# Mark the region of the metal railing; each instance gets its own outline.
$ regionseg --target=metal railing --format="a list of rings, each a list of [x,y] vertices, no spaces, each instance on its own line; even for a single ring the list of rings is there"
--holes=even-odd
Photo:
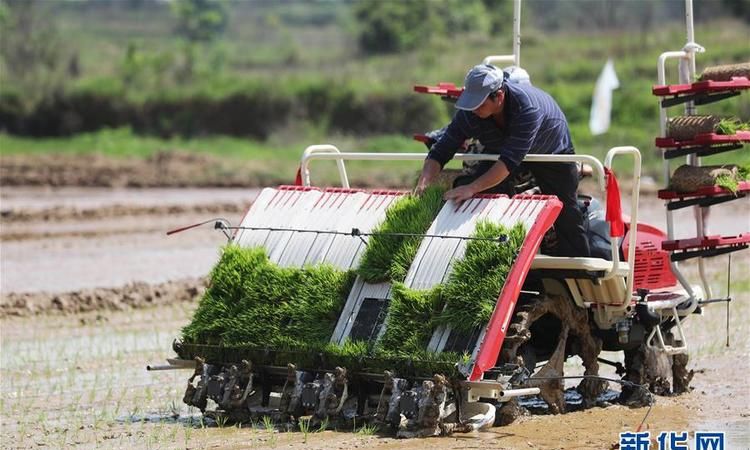
[[[513,63],[516,67],[520,67],[520,46],[521,42],[520,27],[521,5],[521,0],[514,0],[513,36],[513,54],[509,55],[491,55],[484,58],[483,64],[489,64],[501,62],[504,63]]]
[[[641,171],[641,155],[637,148],[630,146],[623,146],[610,149],[606,156],[604,165],[596,158],[590,155],[543,155],[531,154],[526,156],[523,161],[531,163],[546,162],[577,162],[590,164],[595,174],[598,186],[601,192],[606,195],[606,181],[604,167],[611,168],[613,157],[622,154],[629,154],[633,156],[633,172],[634,178],[631,195],[631,231],[629,235],[629,249],[627,257],[628,269],[626,296],[632,292],[634,263],[636,243],[636,229]],[[344,160],[396,161],[423,161],[428,153],[378,153],[356,152],[342,152],[335,146],[328,144],[308,146],[303,153],[300,164],[300,169],[303,186],[311,186],[310,171],[310,165],[313,160],[331,160],[336,161],[338,168],[342,187],[346,188],[350,186]],[[620,264],[619,249],[619,241],[614,237],[611,244],[612,258],[612,267],[605,272],[604,279],[608,279],[616,276]],[[488,154],[472,154],[456,153],[452,159],[462,161],[497,161],[500,156]],[[630,303],[624,302],[626,306]]]

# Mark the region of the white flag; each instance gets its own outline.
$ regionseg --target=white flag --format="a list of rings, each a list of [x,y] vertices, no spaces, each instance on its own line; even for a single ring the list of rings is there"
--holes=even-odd
[[[589,125],[592,135],[601,135],[609,129],[612,104],[612,91],[619,88],[619,81],[615,72],[613,62],[610,58],[606,63],[596,82],[591,108]]]

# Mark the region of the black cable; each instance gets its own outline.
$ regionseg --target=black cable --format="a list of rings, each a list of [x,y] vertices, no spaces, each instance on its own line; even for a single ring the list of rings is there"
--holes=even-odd
[[[413,237],[430,237],[446,239],[478,240],[483,241],[506,242],[508,238],[505,234],[496,238],[459,236],[435,235],[436,234],[416,233],[386,232],[365,233],[354,227],[350,232],[327,230],[315,230],[288,228],[264,227],[229,226],[224,229],[237,230],[266,231],[310,233],[338,235],[351,236],[390,236]]]

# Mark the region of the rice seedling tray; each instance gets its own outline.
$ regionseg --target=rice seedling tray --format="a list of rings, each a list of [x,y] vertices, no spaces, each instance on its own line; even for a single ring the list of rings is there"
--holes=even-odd
[[[693,197],[708,197],[727,194],[731,192],[724,188],[717,186],[705,186],[691,192],[678,192],[673,190],[665,189],[658,191],[658,198],[666,200],[681,199]],[[746,192],[750,191],[750,181],[741,181],[736,192]]]
[[[717,186],[705,186],[691,192],[679,192],[667,189],[659,190],[657,194],[658,198],[665,200],[673,200],[667,203],[667,210],[674,210],[686,207],[698,205],[704,207],[710,206],[745,197],[747,192],[750,192],[750,182],[746,181],[738,182],[738,187],[734,193],[725,188]]]
[[[656,96],[666,97],[661,101],[662,107],[670,107],[693,101],[697,105],[705,105],[719,101],[739,95],[741,91],[750,88],[750,80],[744,77],[733,78],[731,81],[715,81],[711,80],[701,81],[689,84],[671,85],[661,85],[653,86],[652,93]]]
[[[714,133],[705,133],[696,135],[693,139],[687,140],[679,140],[669,137],[657,137],[655,140],[655,145],[660,148],[702,147],[718,145],[723,145],[750,142],[750,131],[739,131],[731,135],[726,135]]]
[[[653,86],[652,91],[653,95],[658,96],[662,96],[688,94],[721,92],[730,90],[735,91],[750,89],[750,79],[743,77],[738,77],[728,81],[719,81],[707,80],[688,84],[668,85],[657,85]]]
[[[735,236],[722,236],[716,235],[697,238],[662,241],[662,249],[667,251],[674,252],[671,256],[672,261],[680,261],[696,257],[707,257],[716,256],[748,248],[750,244],[750,233],[742,233]]]

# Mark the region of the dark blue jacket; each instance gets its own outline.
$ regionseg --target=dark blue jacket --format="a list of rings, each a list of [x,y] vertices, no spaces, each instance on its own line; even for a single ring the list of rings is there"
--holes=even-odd
[[[454,156],[466,139],[471,138],[477,139],[484,147],[483,154],[498,154],[510,172],[519,165],[527,153],[538,154],[570,154],[574,152],[569,130],[565,116],[553,98],[543,91],[529,84],[516,84],[506,82],[504,86],[505,92],[505,128],[500,128],[492,117],[483,120],[470,111],[459,110],[438,141],[431,148],[427,158],[435,160],[443,166]]]

